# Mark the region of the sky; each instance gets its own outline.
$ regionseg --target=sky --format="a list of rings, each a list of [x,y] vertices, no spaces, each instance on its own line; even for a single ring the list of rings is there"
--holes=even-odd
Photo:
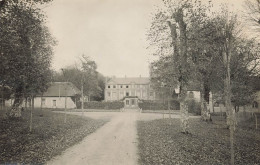
[[[65,67],[73,65],[78,61],[80,56],[83,54],[88,56],[97,63],[98,71],[105,76],[128,77],[136,77],[140,76],[145,77],[149,77],[149,62],[153,62],[154,58],[151,54],[151,50],[147,49],[148,43],[146,35],[151,23],[152,15],[158,6],[162,5],[162,0],[53,0],[53,2],[44,7],[47,17],[47,25],[57,41],[57,45],[54,49],[54,55],[52,65],[53,69],[58,71]],[[228,1],[220,0],[212,0],[217,6],[222,2],[229,2],[234,10],[241,10],[242,6],[243,0],[232,0]]]

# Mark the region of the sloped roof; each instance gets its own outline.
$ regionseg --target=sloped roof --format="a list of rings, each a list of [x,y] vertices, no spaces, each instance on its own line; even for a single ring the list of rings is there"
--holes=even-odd
[[[150,78],[146,77],[126,77],[124,78],[113,78],[108,81],[107,84],[132,84],[130,83],[139,84],[149,84],[150,82]]]
[[[62,97],[67,96],[69,97],[74,96],[78,94],[80,94],[80,90],[73,84],[70,82],[52,82],[50,86],[49,87],[46,92],[43,93],[43,96],[48,97]]]
[[[200,84],[195,82],[190,83],[187,87],[187,90],[190,91],[200,91]]]

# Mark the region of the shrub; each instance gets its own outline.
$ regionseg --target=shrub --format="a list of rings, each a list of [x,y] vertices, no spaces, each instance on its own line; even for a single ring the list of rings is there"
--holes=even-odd
[[[193,99],[189,99],[188,101],[187,99],[188,108],[188,112],[196,115],[201,115],[201,110],[200,103],[196,101]]]
[[[119,109],[124,107],[124,103],[119,101],[107,102],[102,102],[93,101],[89,102],[85,102],[84,105],[84,109]],[[77,104],[79,105],[76,107],[81,108],[81,104]]]
[[[141,102],[140,101],[138,105],[139,107],[140,108],[144,110],[167,110],[168,108],[168,102],[162,103],[164,102],[154,101],[145,100]],[[179,110],[180,106],[178,101],[174,100],[172,100],[170,104],[171,108],[169,109],[174,110]]]

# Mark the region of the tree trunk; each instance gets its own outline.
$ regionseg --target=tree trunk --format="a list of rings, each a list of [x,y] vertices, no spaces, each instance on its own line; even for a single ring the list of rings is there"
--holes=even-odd
[[[204,121],[211,121],[211,119],[210,112],[208,108],[209,96],[209,91],[208,87],[205,82],[205,80],[202,84],[201,82],[201,119]]]
[[[12,119],[19,118],[21,117],[21,105],[23,101],[23,98],[21,93],[16,93],[15,96],[13,104],[11,109],[9,113],[8,112],[8,117]]]
[[[235,118],[235,111],[233,107],[232,109],[231,98],[231,88],[230,71],[230,66],[231,50],[230,45],[231,47],[230,41],[229,41],[226,52],[224,50],[223,55],[223,59],[226,69],[225,84],[224,88],[225,94],[225,100],[227,119],[227,124],[230,130],[230,145],[231,161],[231,165],[234,165],[234,134],[236,121]]]
[[[29,131],[32,132],[33,123],[32,122],[33,117],[34,105],[34,96],[32,95],[31,97],[32,103],[30,115],[30,124]]]
[[[189,123],[188,107],[187,103],[185,101],[181,101],[180,103],[180,107],[181,121],[181,132],[184,133],[188,133]]]
[[[25,102],[25,110],[27,110],[28,106],[28,97],[26,95]]]

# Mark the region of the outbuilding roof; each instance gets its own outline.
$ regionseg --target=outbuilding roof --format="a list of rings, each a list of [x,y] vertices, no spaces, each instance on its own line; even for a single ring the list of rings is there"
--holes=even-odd
[[[73,83],[69,82],[52,82],[50,86],[49,87],[46,92],[43,93],[43,96],[48,97],[62,97],[67,96],[69,97],[74,96],[80,94],[80,91]]]

